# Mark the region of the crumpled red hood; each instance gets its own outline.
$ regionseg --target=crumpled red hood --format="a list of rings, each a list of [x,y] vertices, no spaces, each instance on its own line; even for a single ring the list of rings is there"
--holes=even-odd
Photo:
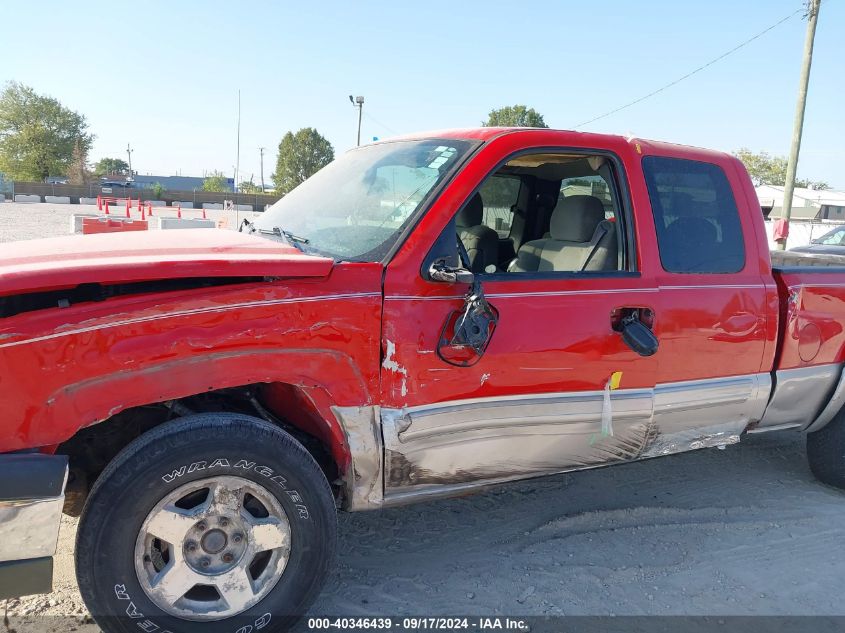
[[[0,244],[0,296],[29,292],[71,287],[85,283],[117,283],[176,278],[265,276],[280,277],[320,277],[328,275],[333,265],[331,258],[307,255],[287,244],[255,235],[219,229],[183,229],[71,236]]]

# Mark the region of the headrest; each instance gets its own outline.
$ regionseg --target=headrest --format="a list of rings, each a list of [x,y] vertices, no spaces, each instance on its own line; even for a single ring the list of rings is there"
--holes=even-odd
[[[576,195],[562,198],[552,214],[550,222],[550,238],[561,241],[582,242],[589,242],[598,226],[605,218],[604,207],[598,198],[588,195]]]
[[[476,193],[460,211],[456,214],[456,225],[459,227],[472,227],[482,224],[483,220],[483,202],[480,193]]]

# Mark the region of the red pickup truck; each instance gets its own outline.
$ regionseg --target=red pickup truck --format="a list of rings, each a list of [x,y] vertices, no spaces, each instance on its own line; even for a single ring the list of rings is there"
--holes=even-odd
[[[48,590],[61,510],[80,513],[76,558],[79,586],[92,613],[107,632],[146,630],[213,631],[282,630],[314,600],[335,556],[336,508],[358,511],[465,493],[497,483],[735,443],[744,434],[786,428],[807,432],[810,466],[822,482],[845,488],[845,267],[839,258],[769,253],[759,204],[743,164],[727,154],[632,138],[537,129],[480,128],[412,136],[354,149],[321,171],[240,231],[204,230],[99,235],[3,244],[0,265],[0,596]]]

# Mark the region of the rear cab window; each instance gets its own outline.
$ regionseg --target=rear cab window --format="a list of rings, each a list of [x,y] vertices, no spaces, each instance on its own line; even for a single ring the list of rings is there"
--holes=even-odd
[[[483,224],[495,230],[502,239],[509,236],[513,220],[514,209],[518,202],[520,192],[521,182],[520,178],[505,176],[493,176],[486,181],[479,190],[483,203]]]
[[[654,156],[645,156],[642,161],[643,168],[655,222],[660,259],[663,267],[667,272],[684,274],[709,273],[738,273],[745,266],[745,249],[739,213],[730,184],[724,172],[718,165],[701,161]]]
[[[611,187],[603,175],[589,175],[563,179],[561,183],[558,205],[560,200],[567,197],[587,195],[594,197],[600,200],[605,211],[605,219],[615,221],[616,211],[616,205],[611,192]]]

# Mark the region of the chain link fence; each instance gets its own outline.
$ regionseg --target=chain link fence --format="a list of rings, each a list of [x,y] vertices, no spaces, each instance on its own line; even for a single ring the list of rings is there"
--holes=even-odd
[[[6,199],[13,199],[15,194],[46,196],[65,196],[70,198],[72,203],[78,203],[80,198],[96,198],[99,194],[121,198],[129,197],[136,199],[140,197],[143,202],[161,200],[172,206],[178,202],[182,203],[189,202],[198,207],[204,203],[224,204],[227,200],[236,205],[251,205],[255,211],[263,211],[268,206],[279,200],[281,196],[269,194],[252,194],[229,192],[208,192],[199,190],[187,191],[177,191],[163,190],[157,198],[154,189],[112,187],[110,192],[104,192],[102,183],[91,183],[84,185],[57,184],[40,182],[10,181],[0,178],[0,194],[4,193],[3,186],[7,187]]]

